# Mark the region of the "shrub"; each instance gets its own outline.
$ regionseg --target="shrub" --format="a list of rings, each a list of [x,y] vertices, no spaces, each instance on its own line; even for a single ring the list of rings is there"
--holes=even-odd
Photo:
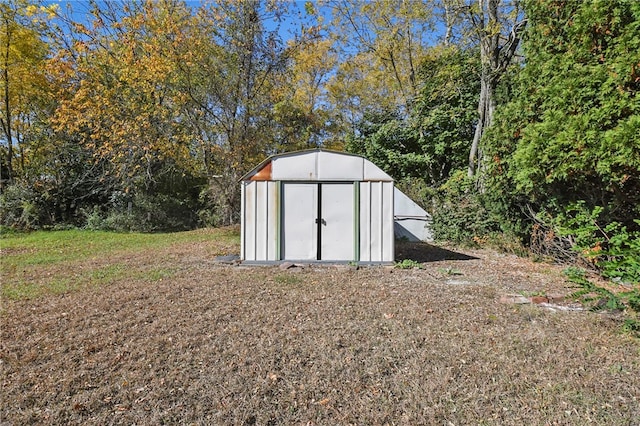
[[[409,259],[405,259],[403,260],[395,263],[394,267],[398,269],[421,269],[422,265],[418,262],[414,260]]]
[[[32,188],[25,184],[21,183],[14,183],[5,188],[4,192],[0,196],[0,224],[5,227],[23,230],[33,230],[41,228],[46,222],[46,216],[42,207],[38,193]]]
[[[106,230],[118,232],[142,232],[175,231],[191,229],[197,225],[198,219],[195,212],[196,208],[184,201],[165,194],[152,195],[144,194],[129,195],[122,192],[113,192],[111,199],[111,205],[105,210],[95,205],[91,211],[82,210],[85,220],[85,228],[95,230]]]
[[[104,214],[101,210],[99,206],[94,206],[92,210],[88,211],[85,209],[81,209],[81,214],[84,216],[85,222],[84,228],[90,230],[101,230],[105,229],[104,218]]]
[[[603,207],[597,206],[592,209],[587,208],[583,202],[578,202],[569,206],[565,213],[553,219],[554,228],[559,236],[568,238],[572,243],[574,251],[590,265],[597,269],[604,277],[616,281],[631,284],[640,282],[640,220],[635,220],[636,229],[629,230],[627,226],[615,221],[607,223]]]
[[[465,244],[479,244],[490,239],[492,235],[500,232],[500,224],[492,218],[484,203],[483,196],[476,190],[474,181],[466,176],[466,172],[460,171],[453,174],[451,178],[440,188],[436,196],[436,207],[433,212],[433,231],[436,239]]]
[[[586,277],[583,270],[571,268],[566,272],[570,280],[582,288],[573,295],[595,308],[622,309],[627,313],[624,329],[640,336],[640,220],[634,220],[639,229],[630,230],[618,222],[611,222],[606,225],[600,224],[604,209],[600,206],[588,210],[583,203],[577,203],[568,208],[565,214],[556,219],[556,228],[559,235],[570,237],[573,242],[574,249],[586,264],[590,265],[612,284],[622,285],[624,290],[615,292],[594,283]]]

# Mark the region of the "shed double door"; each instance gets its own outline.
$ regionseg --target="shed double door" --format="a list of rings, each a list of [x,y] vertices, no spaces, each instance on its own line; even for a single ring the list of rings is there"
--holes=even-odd
[[[303,260],[316,260],[349,261],[355,260],[355,196],[353,183],[292,183],[283,183],[282,196],[282,259]]]

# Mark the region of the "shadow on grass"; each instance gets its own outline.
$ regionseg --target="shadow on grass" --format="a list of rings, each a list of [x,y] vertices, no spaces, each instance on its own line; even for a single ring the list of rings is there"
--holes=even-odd
[[[396,241],[395,250],[395,260],[399,262],[406,259],[415,261],[420,263],[450,260],[476,260],[480,258],[438,247],[424,242],[418,242]]]

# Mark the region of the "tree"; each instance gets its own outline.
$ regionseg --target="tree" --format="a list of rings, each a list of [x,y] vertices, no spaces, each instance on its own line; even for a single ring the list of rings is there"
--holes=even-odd
[[[189,148],[186,136],[178,123],[175,96],[176,69],[169,53],[174,46],[186,42],[182,37],[181,27],[190,16],[188,10],[174,1],[125,4],[120,11],[109,3],[104,10],[95,5],[92,29],[80,23],[74,24],[80,34],[74,41],[74,50],[66,56],[72,63],[60,66],[68,72],[61,77],[76,83],[63,99],[53,119],[57,130],[82,135],[82,144],[93,152],[96,160],[108,159],[114,166],[113,172],[122,179],[124,191],[132,190],[136,187],[148,189],[153,182],[156,168],[164,159],[188,167]]]
[[[271,116],[274,103],[273,91],[286,66],[286,51],[276,29],[266,31],[264,24],[265,19],[277,20],[284,6],[277,1],[264,5],[258,2],[224,0],[202,7],[194,18],[193,37],[185,61],[180,63],[181,78],[179,88],[186,98],[182,114],[198,145],[198,158],[210,182],[208,196],[213,208],[219,211],[217,223],[232,223],[237,220],[240,203],[238,180],[251,165],[261,160],[272,144]]]
[[[418,82],[421,88],[415,100],[408,119],[392,113],[375,115],[367,114],[358,129],[357,135],[350,137],[347,146],[350,150],[365,155],[398,180],[409,178],[419,178],[432,187],[437,187],[449,178],[452,172],[463,168],[467,157],[468,141],[472,138],[475,120],[475,110],[479,89],[478,81],[474,77],[480,68],[475,51],[466,51],[451,47],[434,47],[427,52],[425,59],[421,62],[418,73]]]
[[[11,0],[0,4],[0,91],[2,95],[0,106],[0,126],[6,149],[2,164],[7,169],[0,174],[10,183],[15,175],[14,160],[16,156],[14,149],[17,145],[20,152],[21,168],[24,168],[24,144],[31,123],[37,113],[37,102],[47,91],[47,82],[45,76],[45,60],[48,53],[48,46],[42,39],[41,34],[45,25],[43,23],[55,10],[55,6],[45,7],[38,7],[25,0]]]
[[[331,111],[326,85],[337,65],[338,59],[332,40],[314,32],[310,32],[288,42],[288,66],[275,87],[275,104],[273,108],[275,148],[274,152],[317,147],[328,147],[342,143],[331,137],[335,126],[335,111]]]
[[[328,2],[333,15],[333,37],[342,49],[340,53],[343,60],[329,86],[333,101],[342,112],[351,116],[347,119],[352,123],[361,119],[363,112],[376,110],[378,113],[397,109],[401,115],[408,116],[413,101],[419,90],[417,78],[418,68],[430,40],[431,8],[421,3],[399,0],[384,0],[369,2],[350,0],[337,0]]]
[[[274,105],[283,100],[282,84],[291,82],[283,79],[296,46],[284,46],[276,28],[267,31],[263,22],[268,19],[278,20],[285,6],[281,3],[219,1],[191,10],[180,0],[157,1],[96,2],[92,4],[92,22],[70,22],[51,67],[60,90],[57,94],[60,103],[52,120],[56,132],[65,140],[76,140],[97,164],[111,165],[103,181],[116,185],[110,191],[132,200],[137,195],[150,195],[167,186],[166,179],[176,179],[175,186],[187,177],[204,177],[208,182],[202,196],[214,213],[206,215],[208,224],[232,223],[236,220],[239,207],[239,188],[236,182],[244,172],[274,147]],[[312,86],[299,85],[291,99],[304,108],[302,93]]]
[[[468,145],[474,134],[474,124],[477,119],[475,110],[481,90],[481,83],[475,78],[481,70],[481,63],[478,59],[477,49],[463,49],[454,46],[434,48],[428,58],[422,63],[420,75],[423,83],[420,95],[417,99],[415,117],[418,122],[424,152],[430,159],[429,171],[425,176],[428,183],[436,186],[448,179],[454,170],[459,170],[463,168],[467,157]]]
[[[487,142],[490,149],[493,193],[509,194],[505,201],[516,209],[529,207],[535,212],[545,211],[554,218],[574,214],[578,205],[588,213],[600,209],[604,226],[616,221],[634,230],[638,225],[632,220],[640,216],[640,47],[640,3],[618,0],[605,2],[593,1],[588,2],[548,0],[526,2],[526,11],[530,22],[523,46],[527,61],[520,73],[514,99],[497,111],[495,127],[488,135]]]
[[[516,52],[527,19],[522,19],[519,0],[508,2],[501,0],[479,0],[463,4],[458,0],[453,0],[459,10],[465,12],[466,20],[470,30],[477,39],[480,49],[480,93],[478,105],[478,118],[473,139],[469,153],[468,170],[468,176],[472,177],[481,166],[479,159],[480,142],[485,130],[491,126],[496,106],[495,95],[498,83],[507,70]]]
[[[492,0],[445,0],[422,3],[418,6],[414,2],[398,1],[382,1],[366,3],[344,0],[329,2],[335,17],[336,26],[345,36],[344,45],[355,51],[342,63],[330,85],[330,92],[335,95],[333,99],[342,111],[353,116],[352,121],[358,121],[361,117],[359,112],[377,109],[377,114],[398,109],[401,115],[408,116],[412,103],[418,95],[420,89],[417,77],[417,66],[425,56],[428,44],[436,40],[435,22],[439,22],[445,27],[441,42],[446,46],[457,46],[463,50],[477,45],[481,66],[476,77],[480,85],[475,132],[469,142],[467,168],[469,176],[473,176],[481,166],[479,159],[480,145],[483,133],[491,125],[496,105],[495,94],[499,82],[515,56],[526,21],[523,17],[520,1]]]
[[[64,17],[59,18],[69,26],[56,39],[58,48],[49,63],[50,80],[54,83],[58,104],[50,119],[55,147],[50,147],[51,157],[66,161],[62,166],[71,173],[50,173],[55,179],[56,189],[61,201],[70,199],[69,208],[91,210],[94,205],[107,205],[107,214],[119,212],[131,216],[131,224],[138,229],[153,229],[153,213],[170,211],[171,204],[186,207],[173,213],[179,220],[192,221],[185,212],[187,206],[193,207],[199,192],[184,194],[183,187],[201,185],[192,152],[192,139],[181,115],[184,98],[177,85],[181,75],[175,63],[184,61],[185,46],[190,44],[189,29],[192,24],[192,13],[182,2],[168,0],[160,2],[93,3],[90,19],[80,23]],[[164,226],[173,219],[163,218]],[[86,190],[85,195],[77,193],[82,189]],[[174,199],[179,196],[186,198],[180,201]]]

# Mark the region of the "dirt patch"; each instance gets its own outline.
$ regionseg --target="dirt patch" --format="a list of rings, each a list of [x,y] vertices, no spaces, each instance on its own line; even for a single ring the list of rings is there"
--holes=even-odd
[[[479,250],[439,252],[419,269],[401,270],[385,267],[354,268],[326,266],[309,266],[292,268],[231,266],[214,262],[215,257],[233,252],[212,242],[162,251],[138,253],[127,261],[139,269],[162,267],[173,271],[170,278],[151,281],[143,277],[123,277],[110,285],[18,302],[3,302],[1,340],[2,424],[159,424],[163,423],[264,425],[273,424],[587,424],[638,424],[640,417],[640,343],[618,332],[619,317],[585,312],[547,310],[535,304],[499,303],[504,294],[569,294],[559,268],[493,252]]]

